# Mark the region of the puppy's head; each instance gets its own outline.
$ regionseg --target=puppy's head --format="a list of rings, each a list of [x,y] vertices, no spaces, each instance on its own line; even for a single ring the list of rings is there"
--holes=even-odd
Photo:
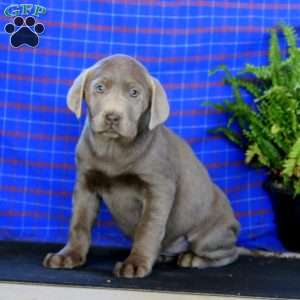
[[[159,82],[149,74],[145,68],[133,58],[123,55],[114,55],[102,60],[96,64],[82,72],[75,80],[68,93],[67,102],[69,109],[75,113],[79,119],[81,113],[82,99],[85,98],[88,108],[91,128],[94,132],[107,138],[113,139],[124,138],[128,140],[133,140],[137,135],[140,130],[152,130],[158,125],[164,122],[167,118],[169,114],[169,107],[165,91]]]

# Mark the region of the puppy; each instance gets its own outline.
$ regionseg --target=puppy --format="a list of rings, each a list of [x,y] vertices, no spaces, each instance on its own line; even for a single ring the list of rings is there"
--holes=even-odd
[[[100,200],[104,200],[118,225],[134,241],[129,255],[125,261],[116,263],[114,274],[119,277],[144,277],[150,273],[154,264],[161,257],[177,257],[178,266],[201,268],[222,266],[235,261],[239,253],[236,242],[239,231],[239,224],[235,218],[227,198],[224,194],[211,180],[206,169],[197,159],[189,146],[169,129],[162,125],[169,115],[169,107],[166,93],[158,80],[152,77],[142,65],[133,58],[123,55],[114,55],[100,61],[80,74],[75,80],[68,93],[67,104],[70,110],[80,117],[83,97],[87,103],[88,115],[76,149],[77,177],[73,195],[73,211],[69,239],[65,247],[56,254],[49,253],[45,258],[43,263],[46,268],[72,268],[84,265],[90,244],[92,226],[97,214]]]

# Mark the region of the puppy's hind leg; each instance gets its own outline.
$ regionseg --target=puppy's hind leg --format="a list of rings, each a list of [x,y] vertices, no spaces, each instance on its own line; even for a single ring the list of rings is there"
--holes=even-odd
[[[233,262],[238,258],[238,253],[237,249],[233,248],[232,249],[216,251],[208,253],[204,253],[196,254],[192,251],[181,254],[178,258],[177,264],[182,267],[190,267],[202,269],[209,267],[217,267],[224,266]]]
[[[224,230],[219,228],[215,233],[211,232],[208,236],[203,238],[199,236],[192,241],[191,242],[189,251],[181,254],[178,258],[177,264],[182,267],[190,267],[203,269],[209,267],[217,267],[224,266],[233,262],[238,258],[239,254],[238,249],[235,244],[236,239],[236,235],[235,231],[230,229]]]

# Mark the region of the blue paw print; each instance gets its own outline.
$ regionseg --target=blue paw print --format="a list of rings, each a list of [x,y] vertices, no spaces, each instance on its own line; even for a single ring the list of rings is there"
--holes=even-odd
[[[40,23],[36,23],[35,18],[31,16],[28,17],[24,20],[22,17],[18,16],[14,18],[13,23],[7,23],[4,29],[7,33],[11,34],[10,38],[10,42],[13,47],[18,47],[22,45],[27,45],[31,47],[36,47],[39,42],[39,35],[43,33],[45,29],[44,25]]]

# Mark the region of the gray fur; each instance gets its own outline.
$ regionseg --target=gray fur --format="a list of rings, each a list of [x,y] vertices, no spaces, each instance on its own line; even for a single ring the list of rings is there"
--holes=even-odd
[[[201,268],[225,265],[235,260],[239,254],[235,243],[239,232],[239,224],[235,218],[226,196],[211,180],[206,169],[193,153],[190,147],[178,136],[162,124],[170,114],[166,95],[160,83],[149,74],[145,68],[134,59],[124,55],[115,55],[105,59],[83,72],[75,81],[68,94],[68,106],[79,118],[81,111],[81,100],[85,96],[89,113],[76,149],[77,177],[73,198],[73,213],[68,244],[59,252],[47,255],[44,261],[45,266],[53,268],[71,268],[84,264],[90,243],[90,231],[97,212],[100,196],[104,199],[118,225],[134,241],[129,257],[123,262],[117,263],[114,272],[116,276],[127,277],[144,277],[150,273],[154,264],[161,256],[178,256],[178,264],[183,267],[194,267]],[[105,92],[95,92],[95,87],[105,80]],[[116,122],[106,121],[107,112],[117,117]],[[132,88],[137,88],[139,93],[137,97],[133,97],[128,94],[133,93]]]

